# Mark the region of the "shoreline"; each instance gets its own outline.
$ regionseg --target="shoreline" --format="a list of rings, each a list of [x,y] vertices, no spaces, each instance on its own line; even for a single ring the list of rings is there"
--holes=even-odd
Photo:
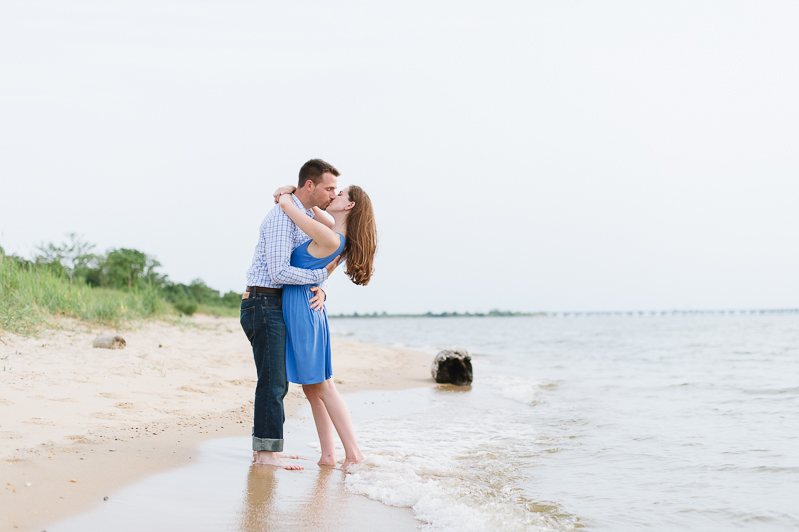
[[[55,330],[30,338],[7,335],[0,344],[0,359],[6,367],[0,378],[0,507],[0,530],[34,530],[99,505],[116,490],[161,471],[189,464],[199,444],[208,439],[250,435],[255,375],[251,349],[236,319],[195,315],[187,326],[147,321],[135,329],[120,331],[128,346],[122,350],[92,349],[91,342],[97,334],[113,332],[106,330]],[[365,390],[396,390],[435,385],[429,374],[430,355],[410,350],[333,338],[334,380],[341,394]],[[291,385],[285,403],[287,419],[294,416],[306,401],[299,385]]]

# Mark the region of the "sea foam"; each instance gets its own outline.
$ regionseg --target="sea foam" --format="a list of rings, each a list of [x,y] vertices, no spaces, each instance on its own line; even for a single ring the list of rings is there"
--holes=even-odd
[[[437,392],[434,405],[409,415],[392,418],[383,418],[359,423],[357,430],[360,442],[367,459],[346,476],[346,484],[350,490],[386,504],[411,508],[425,530],[448,531],[552,531],[573,530],[576,520],[552,503],[532,502],[521,487],[525,479],[523,457],[530,452],[530,442],[536,440],[536,433],[529,424],[514,421],[508,413],[487,408],[474,410],[474,404],[465,405],[463,394]]]

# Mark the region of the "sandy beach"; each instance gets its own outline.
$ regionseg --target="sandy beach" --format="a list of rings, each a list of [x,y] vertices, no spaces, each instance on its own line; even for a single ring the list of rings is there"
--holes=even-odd
[[[197,316],[179,323],[147,322],[127,330],[87,329],[85,325],[65,321],[63,330],[50,331],[29,339],[6,334],[0,337],[0,461],[0,530],[40,530],[46,525],[100,504],[113,491],[156,472],[191,463],[193,450],[205,439],[250,435],[255,372],[250,347],[236,319]],[[338,339],[333,340],[334,378],[341,393],[369,390],[393,390],[433,385],[429,372],[430,356],[419,352]],[[92,340],[100,333],[118,333],[126,339],[127,347],[121,350],[92,348]],[[306,402],[299,386],[292,385],[285,402],[288,417]]]

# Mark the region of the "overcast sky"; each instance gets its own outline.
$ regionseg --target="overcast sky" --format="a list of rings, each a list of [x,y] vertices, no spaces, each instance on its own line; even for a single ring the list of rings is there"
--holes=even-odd
[[[356,288],[338,271],[330,284],[330,312],[529,311],[799,307],[799,3],[786,1],[650,2],[583,1],[453,2],[82,1],[3,1],[0,13],[0,244],[9,252],[30,256],[36,244],[76,231],[102,249],[130,246],[156,256],[171,279],[185,283],[199,277],[217,289],[242,291],[261,219],[272,206],[271,192],[279,185],[295,183],[299,167],[309,158],[324,157],[342,172],[339,185],[360,184],[373,199],[381,238],[373,282]]]

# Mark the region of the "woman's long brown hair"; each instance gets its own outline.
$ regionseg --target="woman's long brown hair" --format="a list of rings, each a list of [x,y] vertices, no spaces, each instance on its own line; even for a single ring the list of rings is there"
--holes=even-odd
[[[345,272],[356,285],[367,285],[373,272],[373,262],[377,244],[377,234],[373,208],[369,197],[359,186],[349,185],[348,190],[349,201],[356,203],[348,213],[346,224],[346,235],[345,244],[342,254],[346,260],[346,268]]]

